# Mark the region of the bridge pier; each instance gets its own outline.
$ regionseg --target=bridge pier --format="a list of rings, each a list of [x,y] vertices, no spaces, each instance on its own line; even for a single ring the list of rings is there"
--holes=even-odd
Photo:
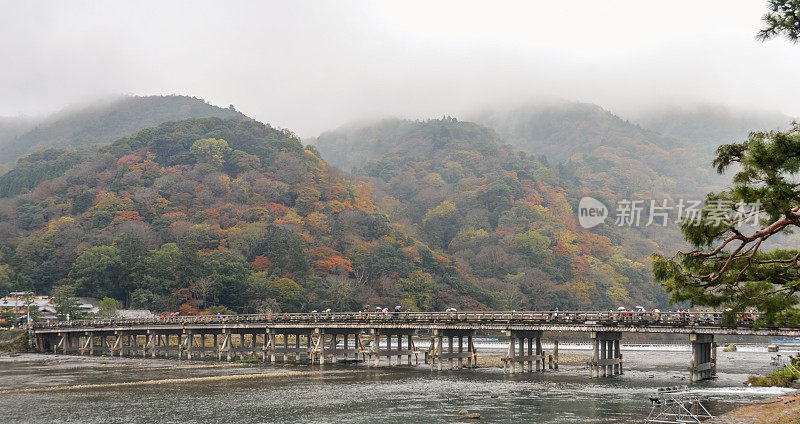
[[[178,356],[179,359],[183,359],[183,355],[185,351],[187,361],[188,360],[191,360],[194,346],[194,333],[190,330],[184,330],[183,335],[179,334],[178,337],[178,343],[179,347]]]
[[[85,332],[85,335],[83,345],[80,350],[82,355],[88,354],[90,356],[94,355],[94,332]]]
[[[269,357],[270,362],[277,362],[278,356],[282,355],[283,359],[283,363],[289,363],[289,356],[292,355],[295,363],[300,363],[304,361],[302,355],[306,355],[306,359],[311,363],[314,358],[314,346],[312,346],[312,340],[316,330],[312,328],[270,328],[267,333],[263,349],[262,357]],[[252,344],[252,349],[254,353],[257,349],[255,346],[255,335],[253,335]],[[305,346],[301,346],[301,336],[305,336],[306,341]],[[293,335],[293,340],[289,337]]]
[[[72,350],[72,346],[75,341],[72,339],[74,339],[68,331],[63,333],[59,333],[58,342],[53,344],[53,351],[57,354],[60,350],[62,354],[69,354]]]
[[[431,346],[425,354],[425,360],[430,363],[432,371],[438,364],[438,370],[442,371],[444,360],[447,360],[447,365],[449,370],[453,370],[456,366],[460,369],[464,368],[464,361],[466,358],[467,368],[472,368],[477,366],[477,353],[473,341],[475,330],[459,329],[437,329],[432,332]],[[443,343],[446,339],[447,343]],[[457,365],[453,362],[456,361]]]
[[[142,350],[142,357],[146,357],[149,349],[152,358],[156,358],[155,347],[157,340],[157,336],[155,331],[147,329],[145,336],[145,344]]]
[[[206,338],[207,334],[201,331],[199,332],[191,331],[191,340],[190,347],[187,351],[187,359],[203,359],[205,356],[205,350]]]
[[[110,356],[114,357],[115,351],[122,357],[122,348],[123,336],[120,332],[116,331],[114,333],[114,340],[112,345],[110,345],[109,350]]]
[[[218,360],[222,361],[224,352],[227,361],[232,361],[235,356],[235,349],[233,343],[232,333],[224,329],[223,329],[221,334],[222,338],[221,343],[217,347]]]
[[[559,349],[558,351],[559,346],[559,342],[556,338],[554,341],[554,345],[553,352],[551,358],[550,364],[551,364],[550,368],[556,370],[558,370],[558,366],[559,360],[558,361]]]
[[[140,344],[139,338],[143,333],[131,332],[129,336],[129,347],[128,345],[127,355],[132,357],[135,356],[141,356],[141,352],[144,351],[144,344]],[[146,342],[146,335],[143,340]]]
[[[535,362],[536,371],[543,371],[545,357],[541,342],[542,330],[509,330],[510,337],[509,346],[506,355],[503,359],[504,365],[504,373],[510,372],[512,374],[516,374],[517,364],[520,366],[520,372],[525,372],[525,366],[527,363],[528,372],[533,372]]]
[[[366,355],[366,351],[361,338],[362,329],[358,329],[344,328],[340,329],[332,328],[319,328],[315,330],[315,341],[312,353],[312,365],[315,361],[323,366],[325,362],[330,357],[331,362],[335,363],[340,360],[349,360],[352,354],[354,360],[358,360],[358,354]],[[350,348],[350,339],[351,335],[353,339],[353,346]],[[339,347],[340,341],[344,347]]]
[[[373,366],[380,366],[381,357],[386,357],[388,365],[392,366],[392,357],[397,357],[397,365],[401,365],[403,356],[406,356],[408,366],[412,364],[412,354],[418,364],[418,356],[419,352],[416,348],[412,337],[416,334],[416,329],[411,329],[390,328],[388,329],[372,329],[373,338],[369,354],[371,363],[373,357],[375,362]],[[386,337],[386,349],[381,348],[380,343],[384,336]],[[404,336],[406,339],[406,347],[403,347],[403,342]],[[396,345],[393,349],[393,341],[396,341]]]
[[[182,342],[182,330],[176,330],[160,331],[152,330],[149,347],[151,356],[153,358],[163,355],[164,358],[169,358],[174,353],[177,358],[181,359]],[[176,336],[176,343],[172,344],[172,336]]]
[[[622,355],[620,349],[621,332],[592,332],[591,337],[593,340],[593,350],[592,361],[590,364],[590,370],[591,378],[605,377],[622,374]]]
[[[716,375],[716,371],[717,347],[712,334],[701,334],[693,333],[689,335],[692,346],[692,356],[690,369],[691,381],[696,382],[711,378]]]

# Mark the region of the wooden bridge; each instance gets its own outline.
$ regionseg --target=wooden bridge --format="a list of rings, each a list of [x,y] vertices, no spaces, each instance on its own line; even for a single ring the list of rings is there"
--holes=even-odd
[[[32,330],[34,347],[40,351],[68,354],[155,357],[227,360],[257,358],[265,362],[288,362],[318,364],[341,361],[364,361],[371,365],[393,365],[419,363],[420,358],[433,369],[442,370],[444,363],[448,369],[477,367],[478,353],[474,343],[476,332],[501,332],[509,337],[509,347],[503,359],[505,372],[530,371],[558,368],[558,340],[553,336],[553,350],[548,354],[542,347],[543,334],[566,331],[589,333],[593,344],[592,358],[589,364],[592,378],[622,374],[621,340],[623,333],[660,333],[687,334],[692,345],[691,380],[698,381],[716,375],[716,345],[714,335],[800,336],[800,328],[758,328],[753,324],[758,315],[748,314],[736,316],[731,323],[718,312],[635,312],[627,311],[511,312],[455,312],[413,313],[352,312],[172,317],[145,319],[90,320],[35,324]],[[421,341],[429,341],[426,347],[416,345]]]

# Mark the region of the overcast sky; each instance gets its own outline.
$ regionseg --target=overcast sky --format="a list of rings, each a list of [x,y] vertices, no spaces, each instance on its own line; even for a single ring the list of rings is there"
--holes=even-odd
[[[222,106],[232,105],[254,118],[310,136],[358,118],[392,115],[417,118],[453,115],[478,107],[554,97],[597,103],[622,115],[650,105],[706,102],[779,111],[800,117],[800,46],[778,39],[762,43],[754,39],[767,3],[759,0],[587,1],[420,1],[376,2],[339,1],[109,2],[0,0],[0,115],[37,114],[57,110],[69,104],[116,93],[193,95]]]

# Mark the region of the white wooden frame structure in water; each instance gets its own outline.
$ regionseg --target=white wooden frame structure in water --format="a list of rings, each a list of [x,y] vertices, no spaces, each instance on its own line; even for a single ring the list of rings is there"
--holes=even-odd
[[[698,395],[690,391],[687,386],[659,388],[657,395],[650,398],[652,404],[652,408],[644,424],[690,424],[699,423],[708,419],[715,418],[710,413],[702,404]]]

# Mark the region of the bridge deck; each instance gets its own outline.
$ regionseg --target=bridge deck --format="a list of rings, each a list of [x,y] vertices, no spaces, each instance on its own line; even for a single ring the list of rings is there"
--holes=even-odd
[[[737,317],[734,323],[726,321],[721,313],[715,312],[639,312],[569,311],[565,312],[439,312],[423,313],[411,312],[391,313],[365,312],[280,314],[172,317],[141,319],[90,320],[52,323],[36,323],[33,330],[38,334],[71,332],[102,331],[113,332],[129,330],[143,331],[180,332],[191,330],[202,330],[206,332],[229,332],[268,329],[304,332],[315,329],[345,329],[352,330],[365,329],[378,330],[383,329],[432,330],[505,330],[524,331],[528,330],[594,332],[656,333],[780,336],[800,337],[800,327],[784,328],[766,328],[753,325],[759,315],[747,314]]]

